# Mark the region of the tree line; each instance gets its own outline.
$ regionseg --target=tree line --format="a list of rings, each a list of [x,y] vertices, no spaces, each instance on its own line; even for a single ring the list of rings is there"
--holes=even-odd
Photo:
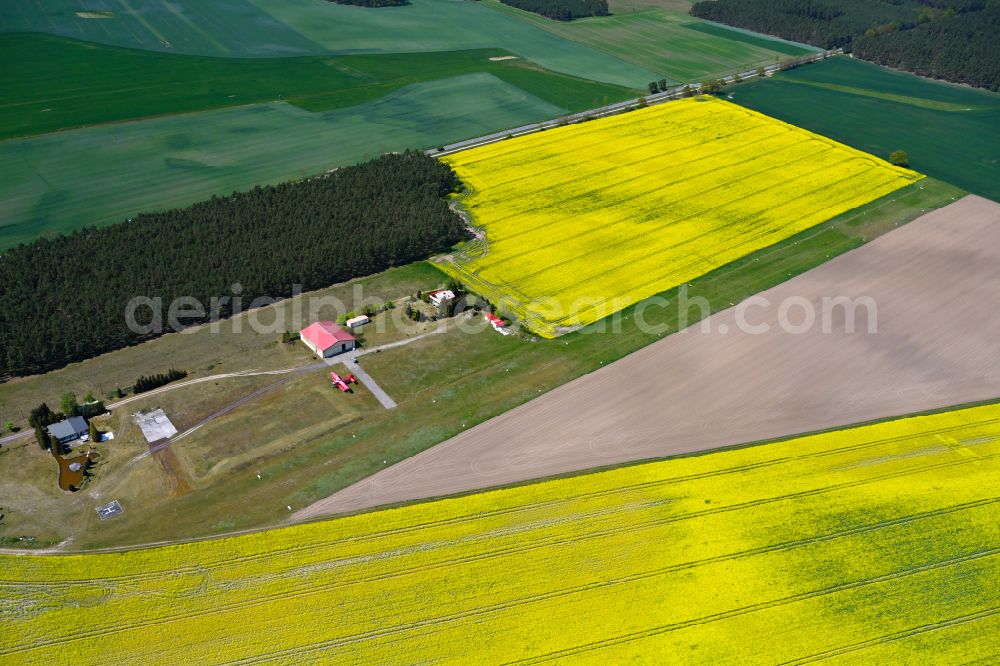
[[[185,371],[172,368],[165,373],[160,373],[140,376],[133,385],[133,394],[139,394],[157,388],[186,377],[188,373]]]
[[[337,4],[367,7],[379,7],[402,6],[410,4],[409,0],[328,0]]]
[[[607,0],[500,0],[505,4],[516,8],[535,13],[554,20],[568,21],[577,18],[596,16],[605,16],[609,15]]]
[[[703,0],[694,4],[690,12],[694,16],[829,49],[843,48],[864,59],[925,75],[996,90],[1000,84],[1000,62],[996,55],[1000,38],[1000,0]]]
[[[43,372],[155,337],[161,332],[134,332],[126,323],[125,311],[133,297],[161,299],[164,307],[180,297],[194,297],[207,308],[214,298],[218,308],[185,319],[187,326],[233,314],[233,301],[219,298],[239,291],[243,304],[259,297],[283,298],[292,294],[294,284],[308,291],[425,258],[452,246],[466,235],[460,218],[451,210],[443,197],[459,188],[459,180],[449,166],[416,151],[385,156],[308,180],[263,187],[208,200],[185,208],[140,215],[131,221],[36,240],[0,254],[0,378]]]
[[[958,14],[945,20],[935,20],[923,22],[913,29],[882,34],[869,34],[853,40],[853,52],[857,56],[884,66],[910,71],[923,76],[941,79],[1000,92],[1000,5],[980,11]]]

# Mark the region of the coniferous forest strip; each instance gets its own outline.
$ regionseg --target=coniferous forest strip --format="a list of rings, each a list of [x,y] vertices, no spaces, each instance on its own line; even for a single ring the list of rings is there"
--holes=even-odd
[[[551,19],[566,21],[578,18],[594,16],[609,16],[609,10],[607,0],[500,0],[505,4],[523,10],[532,12]]]
[[[825,48],[845,48],[861,58],[923,75],[995,90],[1000,88],[1000,0],[705,0],[692,5],[691,15]]]
[[[466,235],[460,219],[443,199],[460,185],[450,167],[418,152],[386,156],[309,180],[264,187],[213,199],[186,208],[141,215],[133,220],[106,227],[84,229],[73,234],[42,238],[0,254],[0,377],[31,374],[50,370],[154,337],[157,333],[134,333],[126,324],[125,311],[130,300],[139,296],[162,299],[164,308],[179,297],[194,297],[208,309],[212,299],[233,294],[232,285],[240,284],[243,304],[259,297],[288,297],[296,284],[308,291],[418,260],[450,247]],[[220,316],[231,315],[231,306],[222,304]],[[184,320],[189,326],[199,322],[198,317]]]
[[[920,75],[988,89],[1000,92],[1000,5],[983,11],[960,14],[946,20],[932,21],[921,24],[912,30],[897,31],[881,35],[862,36],[854,41],[853,51],[856,56],[889,67],[908,70]]]
[[[329,0],[338,4],[378,8],[379,7],[402,6],[409,4],[409,0]]]

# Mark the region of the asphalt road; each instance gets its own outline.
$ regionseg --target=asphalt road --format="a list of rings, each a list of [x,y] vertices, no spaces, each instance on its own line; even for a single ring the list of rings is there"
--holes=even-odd
[[[446,145],[439,149],[431,149],[424,152],[433,156],[444,156],[467,149],[500,141],[511,137],[524,135],[567,124],[621,113],[644,105],[652,105],[669,101],[681,97],[690,92],[698,92],[703,86],[699,83],[675,86],[664,91],[550,120],[521,126]],[[748,79],[758,76],[758,70],[754,69],[728,75],[719,79],[724,84],[733,83],[737,78]],[[808,59],[809,63],[843,53],[842,49],[818,53]],[[785,65],[770,65],[763,68],[766,74],[771,74],[781,70]]]

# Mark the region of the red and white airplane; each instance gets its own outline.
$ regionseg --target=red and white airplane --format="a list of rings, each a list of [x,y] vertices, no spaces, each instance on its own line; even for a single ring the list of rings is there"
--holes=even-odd
[[[344,392],[353,392],[347,381],[343,380],[335,371],[331,371],[330,375],[333,386]],[[354,375],[349,375],[348,380],[352,379]]]

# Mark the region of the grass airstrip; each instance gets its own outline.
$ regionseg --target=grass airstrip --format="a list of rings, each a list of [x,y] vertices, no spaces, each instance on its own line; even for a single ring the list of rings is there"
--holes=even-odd
[[[163,664],[183,662],[300,663],[305,661],[533,663],[547,661],[604,663],[670,655],[701,663],[803,663],[831,659],[856,663],[919,660],[991,662],[1000,652],[1000,598],[995,581],[1000,577],[1000,407],[991,405],[796,438],[776,443],[634,466],[232,538],[105,554],[0,557],[0,659],[34,664],[62,661]]]
[[[176,444],[178,461],[194,488],[184,495],[172,493],[170,479],[151,457],[128,467],[129,458],[147,449],[128,413],[134,409],[164,407],[182,430],[276,379],[272,377],[218,380],[147,398],[117,410],[100,428],[117,431],[113,445],[104,445],[95,475],[85,491],[67,497],[54,486],[52,459],[28,438],[17,445],[0,447],[0,497],[4,497],[0,537],[32,549],[72,538],[72,548],[117,546],[210,535],[276,523],[312,503],[499,414],[660,339],[658,329],[679,330],[677,308],[647,308],[645,320],[652,329],[640,327],[630,307],[615,324],[602,321],[550,344],[500,336],[488,328],[466,333],[454,328],[403,347],[364,357],[364,367],[399,404],[395,410],[372,409],[347,426],[340,419],[352,410],[347,402],[312,407],[341,425],[333,429],[308,417],[288,419],[304,408],[297,392],[280,390],[222,417]],[[56,405],[63,392],[100,396],[133,382],[138,374],[161,371],[173,366],[189,369],[192,379],[230,372],[287,368],[308,363],[303,345],[279,345],[280,331],[259,335],[246,326],[237,334],[235,321],[227,321],[218,335],[207,332],[173,334],[47,373],[0,383],[0,423],[10,420],[25,428],[29,410],[44,400]],[[928,178],[694,280],[688,296],[706,298],[713,313],[782,282],[963,195],[962,191]],[[440,286],[446,276],[422,261],[318,293],[338,295],[349,309],[361,309],[352,290],[360,283],[363,296],[385,300]],[[270,433],[247,451],[247,420],[252,412],[252,423],[283,423],[287,426],[272,439]],[[117,497],[125,508],[125,514],[101,523],[94,511],[95,497]],[[292,298],[266,310],[260,321],[268,323],[281,314],[287,323],[296,306]],[[302,393],[314,396],[309,380],[331,392],[324,371],[295,380]],[[677,289],[662,296],[677,303]],[[368,342],[379,345],[379,337],[366,333]]]
[[[918,180],[921,176],[809,132],[708,96],[675,102],[475,148],[447,157],[469,190],[462,201],[486,239],[474,241],[442,264],[442,268],[526,323],[531,330],[547,338],[601,318],[652,295],[674,287]]]

